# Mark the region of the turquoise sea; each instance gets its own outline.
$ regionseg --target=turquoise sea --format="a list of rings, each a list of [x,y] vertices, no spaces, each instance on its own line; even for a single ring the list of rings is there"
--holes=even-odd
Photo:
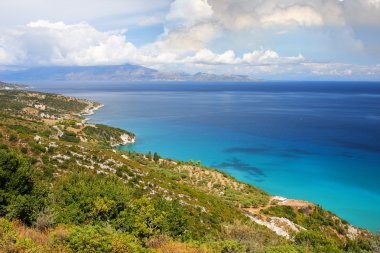
[[[242,181],[255,185],[275,195],[312,201],[337,214],[355,225],[367,228],[374,232],[380,229],[380,83],[352,82],[271,82],[249,83],[185,83],[181,82],[123,83],[47,83],[33,84],[36,90],[60,93],[91,99],[104,103],[104,107],[91,117],[93,122],[106,124],[132,131],[137,134],[137,143],[132,146],[120,148],[142,152],[158,152],[161,156],[184,160],[201,160],[202,164],[222,170]]]

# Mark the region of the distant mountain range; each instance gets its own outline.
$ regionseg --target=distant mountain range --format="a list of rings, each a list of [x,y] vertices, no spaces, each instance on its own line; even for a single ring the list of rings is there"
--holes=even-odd
[[[126,65],[102,66],[65,66],[43,67],[37,67],[19,70],[12,70],[0,71],[0,80],[11,81],[107,81],[111,80],[114,81],[194,81],[255,81],[255,79],[241,75],[220,75],[204,73],[198,73],[193,75],[185,73],[165,73],[152,69],[136,65],[124,64]]]
[[[21,85],[15,84],[5,83],[0,81],[0,90],[10,90],[23,89],[29,87],[25,85]]]

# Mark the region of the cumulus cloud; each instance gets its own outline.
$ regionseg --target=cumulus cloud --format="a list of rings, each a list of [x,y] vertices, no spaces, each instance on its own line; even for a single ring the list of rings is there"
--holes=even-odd
[[[202,48],[216,36],[220,28],[213,18],[213,10],[206,0],[176,0],[171,3],[169,11],[165,19],[165,33],[162,35],[160,40],[147,46],[151,52],[154,50],[159,51],[169,51],[178,54],[183,54],[189,52],[189,51],[194,52]]]
[[[307,63],[303,63],[298,67],[305,73],[309,73],[310,75],[324,79],[329,79],[334,78],[338,79],[369,80],[379,80],[380,76],[380,65],[365,65],[353,64],[331,63],[316,63],[311,62]]]
[[[306,59],[300,54],[297,56],[293,56],[287,57],[281,56],[276,52],[272,50],[266,50],[262,49],[243,54],[241,57],[236,56],[235,52],[233,50],[229,50],[225,52],[220,54],[216,54],[208,49],[202,49],[197,52],[194,56],[187,57],[182,60],[182,62],[190,63],[207,64],[223,64],[228,65],[245,64],[258,66],[261,65],[288,64],[293,64],[302,62]]]
[[[0,5],[0,26],[8,27],[16,25],[24,25],[31,21],[41,19],[60,21],[67,23],[76,23],[84,20],[93,23],[107,23],[108,29],[115,29],[121,27],[114,27],[114,25],[119,25],[119,19],[123,19],[124,25],[131,23],[124,17],[132,17],[136,13],[153,13],[158,12],[169,4],[172,0],[140,0],[138,1],[132,0],[55,0],[1,0]]]
[[[265,24],[273,24],[290,25],[295,24],[303,26],[320,26],[324,24],[324,20],[320,13],[308,6],[302,6],[296,5],[292,6],[282,9],[277,9],[273,12],[269,14],[262,17],[261,22]]]
[[[151,26],[163,23],[163,18],[158,16],[151,16],[149,17],[145,17],[138,22],[138,25],[141,27]]]
[[[163,64],[193,63],[210,65],[227,64],[283,64],[294,63],[305,60],[302,55],[291,57],[283,57],[273,50],[257,50],[244,54],[239,58],[232,49],[218,55],[206,47],[192,52],[196,43],[190,39],[188,47],[185,38],[174,38],[167,37],[150,45],[138,48],[128,41],[122,33],[113,32],[101,32],[86,23],[71,24],[69,25],[62,22],[51,22],[44,20],[29,23],[26,27],[14,30],[10,33],[1,35],[0,46],[0,60],[2,65],[79,65],[83,66],[90,65],[110,65],[128,63],[142,64],[148,66],[161,63]],[[172,44],[171,48],[180,47],[188,54],[179,54],[170,50],[169,43],[182,43],[177,45]],[[199,36],[208,35],[206,26],[204,31],[200,31]],[[196,31],[191,33],[194,38],[199,38]],[[167,36],[180,36],[177,32]],[[204,43],[200,42],[197,46],[202,47]]]
[[[209,64],[238,64],[241,62],[239,58],[237,58],[234,52],[235,51],[229,50],[221,54],[216,54],[211,51],[212,50],[206,49],[201,49],[193,56],[186,57],[183,61],[184,62],[188,63]]]
[[[343,15],[343,10],[339,2],[335,0],[326,1],[322,0],[309,1],[301,0],[291,0],[287,1],[275,0],[269,0],[265,1],[255,0],[248,1],[242,0],[208,0],[213,9],[216,16],[224,26],[230,29],[245,29],[270,25],[293,26],[310,26],[333,25],[341,25],[345,23]]]
[[[167,21],[176,25],[174,26],[189,26],[197,24],[203,21],[206,21],[213,16],[213,11],[211,7],[206,0],[191,0],[193,1],[185,0],[176,0],[171,4],[169,13],[166,17]]]
[[[348,0],[344,1],[332,0],[315,0],[311,1],[303,0],[268,0],[264,1],[258,0],[210,0],[208,1],[214,12],[214,16],[226,27],[232,29],[244,29],[267,25],[298,26],[319,26],[323,25],[330,26],[343,26],[348,23],[353,24],[366,24],[380,26],[379,18],[380,14],[380,0]]]
[[[272,50],[257,50],[250,53],[244,54],[242,58],[242,62],[249,64],[263,65],[268,64],[292,64],[302,62],[305,60],[302,54],[298,54],[298,56],[294,56],[286,57],[281,56],[276,52]]]
[[[127,42],[125,36],[114,32],[110,33],[98,31],[87,23],[83,23],[68,25],[61,22],[52,22],[41,20],[29,23],[26,27],[20,28],[11,32],[0,35],[0,47],[6,50],[12,57],[8,57],[1,64],[38,65],[88,65],[111,64],[119,64],[123,63],[128,59],[133,59],[136,49],[133,44]]]

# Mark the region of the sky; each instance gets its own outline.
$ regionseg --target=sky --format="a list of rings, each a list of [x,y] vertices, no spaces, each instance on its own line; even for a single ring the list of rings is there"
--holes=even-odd
[[[274,80],[380,80],[380,0],[181,0],[0,0],[0,70],[18,69],[39,66],[80,66],[136,64],[166,72],[183,72],[192,73],[201,72],[221,74],[236,74]]]

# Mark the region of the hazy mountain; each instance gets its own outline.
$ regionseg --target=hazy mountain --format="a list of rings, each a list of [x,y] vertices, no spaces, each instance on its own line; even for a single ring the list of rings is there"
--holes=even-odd
[[[26,88],[29,87],[25,85],[21,85],[15,84],[5,83],[0,81],[0,90],[13,90]]]
[[[240,81],[253,81],[255,80],[246,76],[234,75],[219,75],[203,73],[198,73],[193,75],[185,73],[165,73],[152,69],[136,65],[124,64],[126,65],[102,66],[66,66],[44,67],[38,67],[19,70],[14,70],[0,71],[0,80],[13,81],[102,81],[106,80],[121,81],[142,81],[146,80],[159,81]]]

